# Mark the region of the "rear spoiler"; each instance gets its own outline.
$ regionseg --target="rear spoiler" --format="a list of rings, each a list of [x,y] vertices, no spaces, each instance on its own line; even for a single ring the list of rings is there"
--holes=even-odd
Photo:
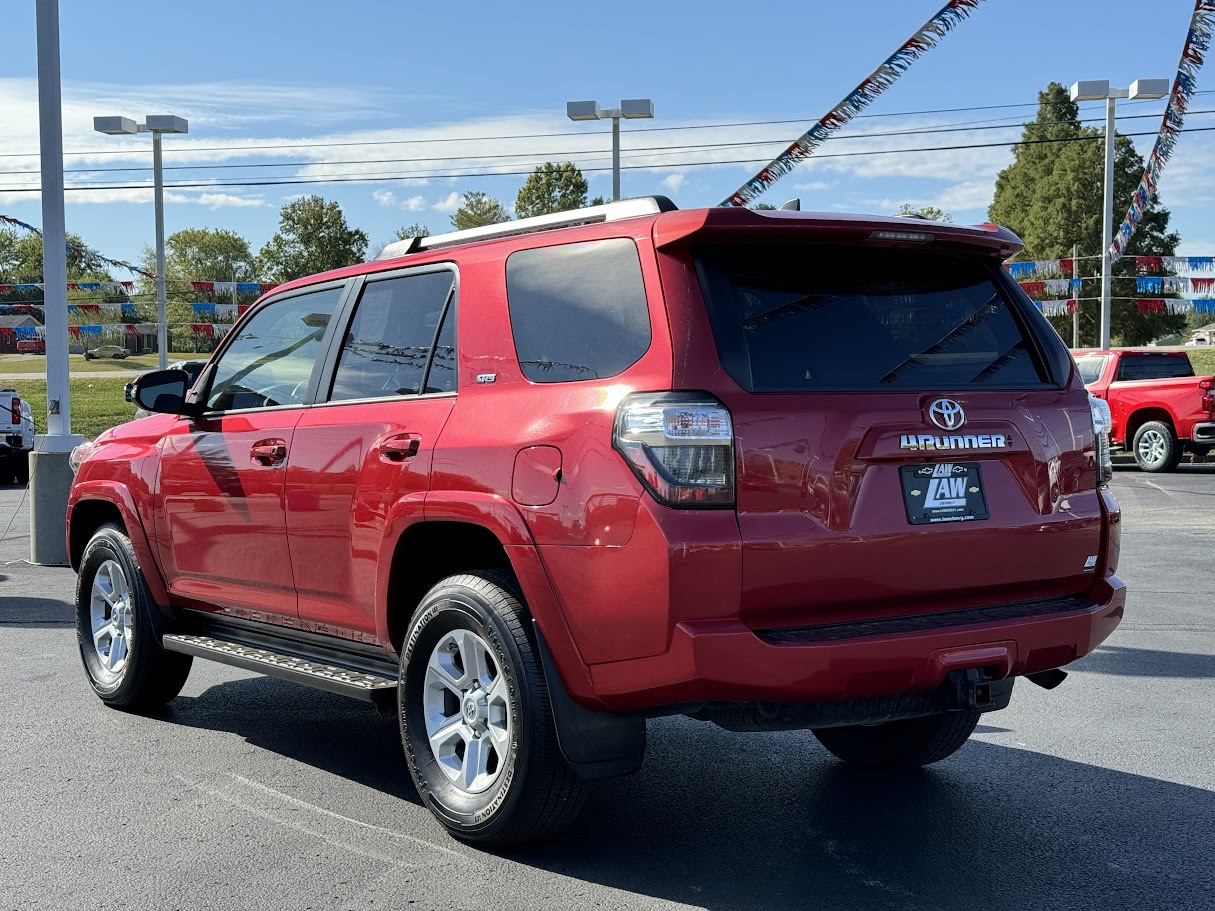
[[[755,211],[731,206],[711,209],[674,211],[661,214],[654,222],[653,236],[656,247],[663,248],[685,245],[693,236],[718,239],[727,234],[735,239],[771,242],[774,236],[789,236],[795,232],[799,239],[849,244],[865,244],[986,255],[1003,261],[1020,252],[1024,244],[1014,233],[998,225],[964,226],[907,218],[784,211]]]

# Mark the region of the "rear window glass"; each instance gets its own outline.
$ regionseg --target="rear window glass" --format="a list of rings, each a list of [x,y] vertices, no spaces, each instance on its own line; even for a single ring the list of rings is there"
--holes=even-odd
[[[507,261],[507,288],[509,312],[516,350],[524,376],[533,382],[546,383],[608,378],[619,374],[640,359],[651,343],[651,326],[637,247],[630,239],[610,239],[524,250],[512,254]]]
[[[962,386],[1019,387],[1044,385],[1046,376],[1024,324],[1016,316],[985,263],[966,257],[917,251],[802,245],[709,247],[697,253],[722,364],[744,388],[758,392],[872,389],[877,388],[948,389]]]
[[[1104,370],[1108,358],[1103,356],[1076,357],[1076,363],[1084,384],[1091,385],[1099,380]]]
[[[1148,380],[1195,376],[1188,357],[1163,354],[1147,354],[1145,355],[1125,355],[1120,358],[1117,380],[1122,381]]]

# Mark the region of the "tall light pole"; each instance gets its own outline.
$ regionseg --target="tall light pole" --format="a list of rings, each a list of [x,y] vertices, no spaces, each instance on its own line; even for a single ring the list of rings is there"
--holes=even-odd
[[[67,565],[68,557],[64,533],[68,497],[73,476],[69,463],[69,451],[84,439],[71,434],[67,329],[67,289],[58,0],[36,0],[36,25],[43,246],[43,267],[47,395],[47,434],[36,436],[34,450],[29,454],[30,562],[43,565]]]
[[[1170,93],[1170,82],[1166,79],[1134,80],[1128,89],[1112,88],[1107,80],[1077,82],[1072,85],[1070,95],[1072,101],[1106,100],[1104,193],[1102,216],[1102,259],[1100,333],[1097,346],[1102,350],[1110,348],[1112,263],[1110,252],[1116,214],[1114,210],[1115,106],[1117,99],[1158,99]]]
[[[613,121],[612,148],[613,200],[620,200],[620,119],[646,119],[654,117],[654,107],[651,99],[630,99],[621,101],[619,108],[602,109],[596,101],[567,102],[566,108],[568,118],[574,121],[609,119]]]
[[[188,133],[188,120],[171,115],[147,115],[144,123],[138,123],[128,118],[118,116],[94,117],[94,127],[96,131],[112,135],[127,135],[151,131],[153,138],[154,196],[156,247],[156,286],[158,321],[158,359],[161,370],[166,368],[169,342],[167,324],[167,298],[165,277],[163,206],[162,133]]]

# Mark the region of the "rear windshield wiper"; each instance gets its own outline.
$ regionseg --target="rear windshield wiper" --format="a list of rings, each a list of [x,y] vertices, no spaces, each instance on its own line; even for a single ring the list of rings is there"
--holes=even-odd
[[[932,355],[943,353],[945,348],[967,336],[1000,310],[996,303],[999,299],[999,295],[995,294],[987,302],[936,342],[920,352],[911,355],[895,367],[878,381],[883,384],[892,383],[910,368]]]

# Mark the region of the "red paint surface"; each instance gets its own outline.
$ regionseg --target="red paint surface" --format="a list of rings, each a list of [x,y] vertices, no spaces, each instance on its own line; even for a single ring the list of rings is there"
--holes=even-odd
[[[467,523],[488,530],[501,543],[570,693],[587,707],[625,709],[704,699],[820,700],[931,688],[957,663],[982,658],[1018,674],[1044,669],[1089,653],[1119,622],[1126,593],[1116,575],[1121,517],[1111,495],[1098,489],[1087,394],[1075,376],[1067,389],[1029,392],[958,391],[970,432],[1001,432],[1012,442],[1008,449],[937,456],[935,461],[979,461],[992,517],[987,521],[911,527],[904,512],[897,468],[929,459],[898,448],[900,434],[929,432],[926,396],[912,392],[797,395],[744,393],[721,368],[688,250],[700,238],[799,236],[809,241],[862,242],[874,229],[902,222],[782,212],[771,216],[733,209],[677,212],[455,247],[328,273],[324,281],[433,262],[453,262],[460,275],[458,395],[307,406],[203,420],[156,416],[105,433],[79,472],[71,501],[114,500],[147,531],[140,557],[169,601],[375,642],[391,649],[389,570],[403,533],[427,522]],[[637,242],[648,296],[652,342],[637,364],[609,380],[537,385],[523,377],[511,342],[503,262],[516,249],[625,235]],[[736,434],[737,509],[676,511],[654,502],[610,442],[616,406],[631,391],[708,391],[730,408]],[[754,630],[976,607],[1062,595],[1085,595],[1094,607],[1064,615],[811,645],[773,645]],[[1009,232],[933,225],[937,248],[999,258],[1018,247]],[[286,458],[266,466],[251,458],[254,444],[281,440]],[[1096,572],[1082,570],[1093,554],[1100,560]],[[289,282],[274,294],[318,280]]]

